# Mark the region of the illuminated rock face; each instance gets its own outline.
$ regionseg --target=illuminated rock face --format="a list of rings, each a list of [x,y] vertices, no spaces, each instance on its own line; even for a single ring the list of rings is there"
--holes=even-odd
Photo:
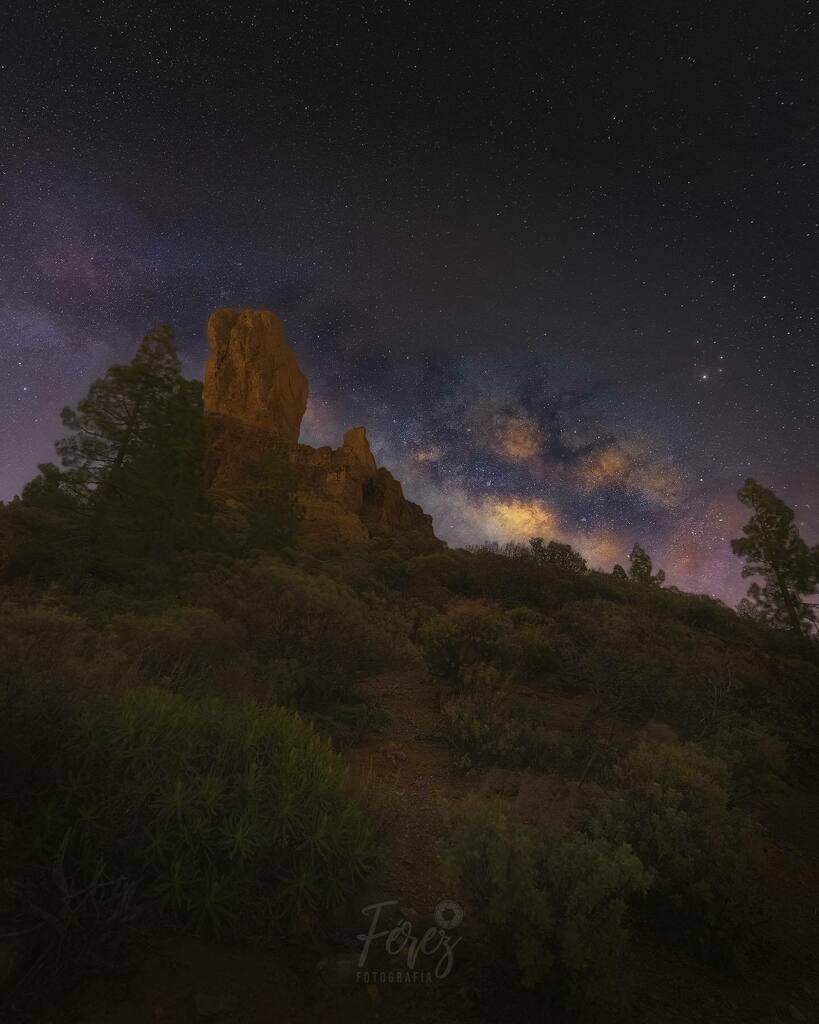
[[[365,541],[373,537],[402,533],[410,533],[433,538],[432,520],[420,506],[407,500],[400,484],[387,469],[377,467],[362,426],[346,433],[344,444],[338,449],[298,446],[293,457],[298,483],[297,496],[303,512],[303,528],[311,535],[352,542]],[[355,443],[350,443],[351,434],[355,436]]]
[[[266,311],[221,309],[214,312],[209,319],[207,328],[210,354],[205,376],[204,399],[206,413],[235,418],[244,423],[265,429],[283,441],[292,444],[297,443],[308,396],[308,383],[293,352],[286,343],[280,321],[273,313]]]
[[[266,457],[275,452],[289,462],[295,478],[295,496],[301,511],[301,529],[306,535],[358,544],[377,536],[405,533],[434,539],[431,517],[405,498],[400,484],[386,469],[377,467],[364,427],[356,427],[346,432],[341,448],[314,448],[298,443],[300,424],[306,408],[308,383],[285,339],[277,316],[266,311],[220,309],[212,314],[207,327],[211,352],[206,371],[204,389],[204,405],[208,426],[208,482],[213,496],[231,505],[241,505],[241,495]]]

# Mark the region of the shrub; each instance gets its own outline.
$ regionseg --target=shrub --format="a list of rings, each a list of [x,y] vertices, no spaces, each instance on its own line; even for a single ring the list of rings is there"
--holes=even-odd
[[[451,593],[462,593],[463,581],[463,569],[461,553],[448,550],[429,553],[413,558],[407,565],[408,580],[416,592],[426,597],[431,593],[444,602],[451,597]]]
[[[132,669],[148,681],[194,678],[211,676],[237,658],[247,645],[247,635],[239,622],[225,622],[213,609],[181,606],[169,608],[160,614],[138,615],[131,613],[114,617],[111,626],[112,638],[119,656],[127,659]]]
[[[571,766],[573,755],[572,742],[565,732],[549,727],[542,719],[529,717],[522,705],[498,687],[499,673],[487,666],[477,665],[467,672],[468,690],[444,703],[443,714],[448,736],[453,745],[464,754],[466,764],[490,764],[513,768],[528,768],[545,771],[565,770]]]
[[[650,877],[630,847],[573,833],[556,836],[541,833],[508,816],[500,804],[471,801],[455,817],[443,863],[450,881],[476,905],[496,960],[499,953],[507,969],[516,967],[526,988],[545,988],[556,1002],[573,1005],[583,1000],[604,1001],[611,989],[619,959],[628,937],[623,923],[628,899],[650,887]]]
[[[480,662],[488,664],[499,661],[502,647],[503,619],[495,612],[479,605],[455,607],[433,617],[419,630],[419,637],[429,668],[435,676],[451,684],[458,684],[464,668]]]
[[[141,686],[117,698],[78,695],[63,700],[58,712],[42,704],[45,693],[32,690],[25,702],[3,700],[4,728],[18,735],[47,738],[47,750],[29,750],[28,759],[40,762],[37,769],[23,774],[29,785],[2,793],[9,816],[33,841],[37,861],[47,864],[70,835],[68,870],[78,879],[89,878],[103,866],[107,874],[135,882],[140,897],[156,905],[173,920],[197,929],[219,929],[234,922],[243,926],[305,921],[348,896],[374,857],[374,839],[363,810],[348,791],[336,756],[308,725],[287,710],[213,698],[192,701],[177,693]],[[26,757],[18,743],[15,755]]]
[[[789,763],[788,748],[782,739],[763,727],[752,722],[723,729],[709,739],[708,749],[729,766],[734,793],[749,798],[781,790]]]
[[[682,939],[707,958],[740,967],[763,941],[766,929],[766,915],[760,874],[761,858],[758,829],[731,801],[729,768],[719,759],[709,756],[696,744],[667,743],[644,740],[613,770],[614,791],[596,799],[589,830],[617,842],[629,842],[645,864],[657,873],[650,904],[656,921],[672,935]]]
[[[415,656],[408,638],[408,624],[376,597],[366,600],[350,588],[326,576],[314,576],[268,557],[248,562],[238,562],[232,570],[193,577],[186,582],[197,603],[213,609],[225,623],[239,623],[248,637],[244,655],[250,658],[262,680],[270,673],[278,677],[283,662],[289,663],[290,687],[299,707],[310,708],[347,697],[357,681],[369,673]]]
[[[517,607],[509,610],[506,614],[510,632],[506,647],[507,659],[524,678],[542,680],[546,677],[550,677],[561,670],[566,656],[566,647],[564,639],[557,630],[554,622],[533,609],[525,607]]]
[[[533,609],[519,607],[506,611],[475,604],[455,606],[430,618],[419,631],[419,639],[431,672],[438,678],[452,685],[461,685],[464,670],[478,663],[493,665],[527,678],[540,677],[552,672],[560,663],[561,659],[552,623]]]
[[[747,716],[769,721],[793,706],[783,686],[776,686],[766,663],[752,650],[738,646],[728,647],[718,636],[702,632],[641,605],[617,605],[601,600],[570,603],[557,614],[558,625],[570,638],[574,653],[565,657],[562,677],[569,692],[587,692],[599,697],[601,712],[635,723],[662,719],[692,738],[710,735]],[[635,587],[630,589],[660,596],[658,588]]]
[[[71,672],[93,649],[95,638],[80,617],[44,602],[28,609],[5,601],[0,606],[0,684],[17,685],[28,679],[39,679],[43,674]]]

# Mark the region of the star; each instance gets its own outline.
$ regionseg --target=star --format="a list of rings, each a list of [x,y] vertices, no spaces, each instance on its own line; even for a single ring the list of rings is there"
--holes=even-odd
[[[171,321],[186,375],[201,380],[206,353],[203,326],[215,305],[266,307],[278,313],[312,386],[304,442],[337,445],[345,428],[361,422],[378,441],[378,457],[435,519],[436,529],[451,545],[480,543],[492,529],[529,528],[532,508],[570,541],[598,535],[601,566],[639,539],[660,553],[697,534],[697,558],[665,564],[678,585],[735,598],[746,589],[726,542],[707,526],[714,508],[733,508],[740,479],[751,474],[805,508],[816,485],[816,372],[813,364],[815,268],[806,240],[814,234],[811,138],[797,128],[812,106],[808,5],[791,5],[775,43],[766,41],[767,19],[752,4],[738,34],[719,5],[709,5],[707,38],[686,33],[684,63],[664,20],[626,13],[615,21],[577,5],[504,19],[463,18],[456,33],[447,5],[433,6],[420,25],[413,5],[373,5],[367,20],[341,19],[323,35],[309,5],[289,5],[286,19],[245,18],[211,4],[192,34],[182,5],[148,5],[138,33],[129,31],[111,4],[98,6],[84,63],[65,60],[65,32],[74,19],[21,18],[13,49],[4,54],[4,145],[0,158],[0,236],[3,240],[0,338],[0,501],[18,493],[64,432],[59,418],[111,364],[127,362],[145,331]],[[788,81],[789,117],[765,106],[772,82]],[[819,541],[816,502],[806,515],[805,537]],[[748,39],[759,38],[761,60],[747,61]]]

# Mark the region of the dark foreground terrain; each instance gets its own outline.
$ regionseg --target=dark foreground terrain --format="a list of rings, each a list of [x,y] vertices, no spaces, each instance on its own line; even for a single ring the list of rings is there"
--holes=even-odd
[[[578,1015],[607,1020],[811,1020],[819,993],[814,953],[819,943],[819,822],[814,739],[818,669],[815,645],[757,626],[714,602],[590,573],[561,573],[518,552],[423,550],[386,543],[358,549],[292,547],[273,555],[197,554],[172,580],[106,583],[86,590],[8,582],[0,627],[3,697],[3,943],[7,1019],[70,1021],[339,1019],[520,1020]],[[428,980],[439,956],[419,954],[420,978],[408,978],[400,956],[373,942],[361,977],[357,961],[370,920],[362,908],[387,900],[383,923],[405,921],[419,939],[446,898],[462,907],[449,974]]]

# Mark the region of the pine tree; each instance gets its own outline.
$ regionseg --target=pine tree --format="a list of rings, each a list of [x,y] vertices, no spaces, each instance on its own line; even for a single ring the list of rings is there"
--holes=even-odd
[[[180,365],[175,350],[173,333],[170,327],[164,325],[145,336],[130,364],[112,366],[104,377],[92,384],[87,396],[78,403],[76,410],[65,406],[60,417],[71,435],[57,442],[56,447],[64,467],[76,469],[84,474],[89,491],[101,486],[115,488],[117,474],[136,456],[156,422],[158,414],[172,397],[180,380]]]
[[[114,366],[90,387],[88,394],[74,409],[67,407],[62,411],[62,423],[71,433],[55,444],[63,466],[41,465],[40,475],[24,489],[21,503],[25,514],[33,511],[59,518],[84,554],[88,570],[130,556],[168,558],[180,547],[189,543],[206,509],[204,493],[204,431],[200,383],[183,380],[172,329],[165,324],[144,337],[131,363]]]
[[[815,621],[814,607],[804,599],[817,592],[819,584],[819,546],[811,549],[800,536],[792,510],[770,490],[753,479],[748,479],[738,493],[739,500],[752,510],[752,516],[743,529],[743,537],[731,541],[732,551],[745,560],[742,577],[759,576],[764,582],[750,584],[747,598],[739,609],[747,613],[752,607],[757,618],[771,625],[804,635]]]

